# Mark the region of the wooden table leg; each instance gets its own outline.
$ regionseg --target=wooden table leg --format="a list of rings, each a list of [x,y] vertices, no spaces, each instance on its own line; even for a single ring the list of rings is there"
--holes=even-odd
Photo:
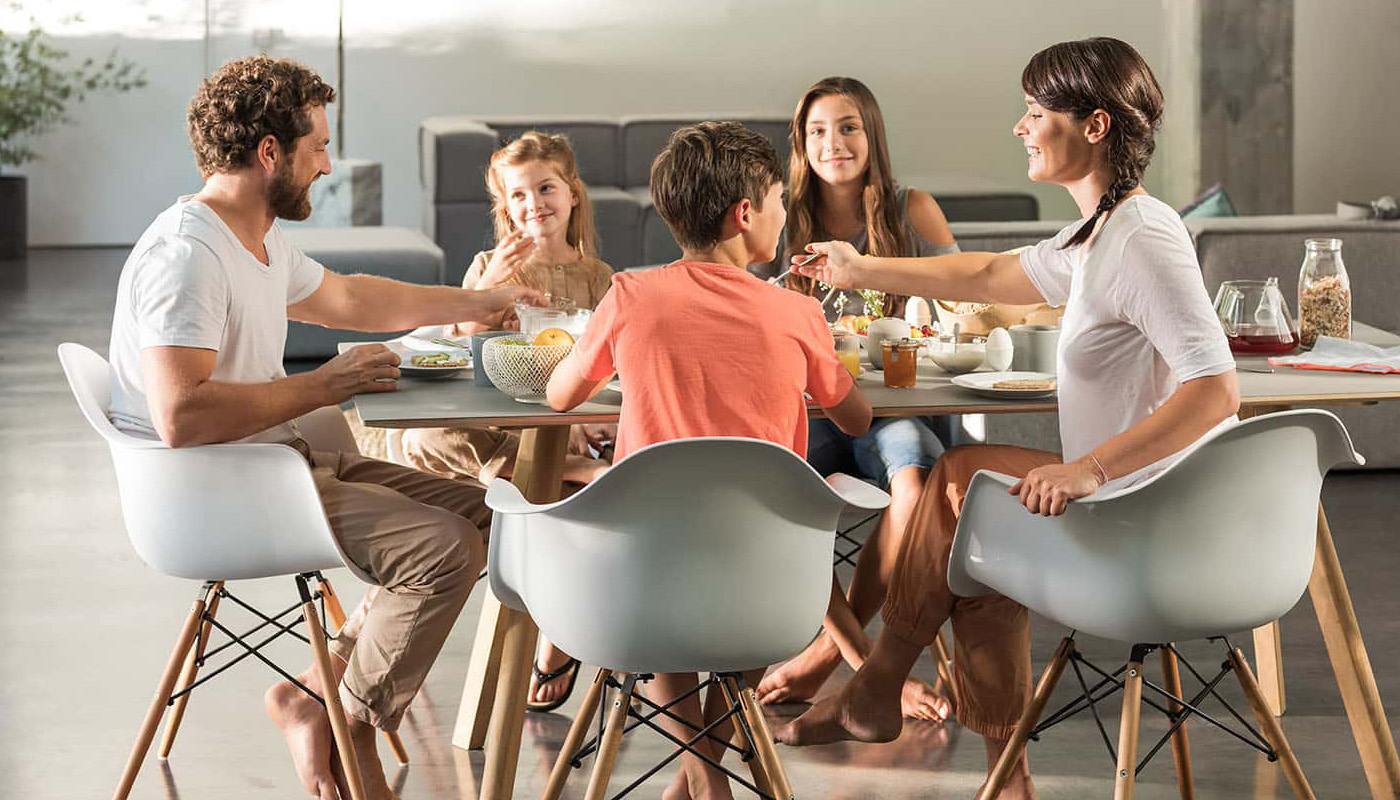
[[[464,688],[452,739],[452,745],[465,749],[481,749],[485,744],[497,687],[501,654],[506,629],[502,605],[487,586],[466,675]]]
[[[1317,528],[1317,548],[1309,591],[1360,755],[1364,771],[1374,800],[1394,800],[1400,796],[1400,761],[1375,680],[1324,511],[1319,505]]]
[[[537,628],[526,613],[501,606],[494,630],[500,643],[498,673],[486,739],[486,754],[480,800],[510,800],[513,792],[525,711],[530,673],[537,639]],[[561,496],[563,467],[570,427],[561,425],[527,430],[523,433],[512,481],[529,501],[540,503],[556,500]],[[473,695],[472,687],[468,687],[467,698]]]

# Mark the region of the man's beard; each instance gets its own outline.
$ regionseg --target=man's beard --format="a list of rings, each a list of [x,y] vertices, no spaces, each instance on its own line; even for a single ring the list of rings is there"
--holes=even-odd
[[[276,217],[295,221],[306,220],[313,210],[309,198],[310,183],[300,187],[294,182],[290,161],[283,160],[275,170],[268,191],[268,201],[270,209]]]

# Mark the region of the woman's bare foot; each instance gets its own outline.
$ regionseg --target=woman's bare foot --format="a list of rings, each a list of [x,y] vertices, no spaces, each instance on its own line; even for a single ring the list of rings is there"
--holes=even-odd
[[[1023,750],[1020,757],[1012,768],[1008,777],[997,796],[997,800],[1039,800],[1032,781],[1027,759]],[[984,736],[987,762],[989,773],[993,770],[1008,743],[1006,740],[988,738]]]
[[[265,709],[285,738],[293,759],[295,770],[305,789],[311,796],[323,800],[336,800],[339,795],[331,765],[334,749],[329,719],[322,705],[289,681],[284,681],[271,687],[265,694]],[[319,693],[319,683],[309,669],[298,677],[301,682]]]
[[[795,720],[779,728],[775,733],[776,741],[795,746],[815,745],[848,740],[867,742],[888,742],[898,737],[903,725],[901,707],[902,679],[898,677],[863,668],[836,694],[817,703]]]
[[[540,704],[551,702],[562,695],[572,680],[576,680],[577,671],[566,672],[551,681],[540,683],[536,675],[532,674],[529,687],[528,702]],[[569,655],[547,641],[543,643],[542,652],[538,657],[537,664],[543,672],[550,673],[564,666],[570,659]]]
[[[948,719],[952,711],[951,702],[935,690],[933,686],[921,680],[911,677],[904,681],[901,691],[900,703],[902,716],[909,719],[943,722]]]
[[[824,630],[801,653],[776,667],[761,680],[755,690],[757,699],[762,704],[807,702],[813,698],[841,662],[840,653]]]

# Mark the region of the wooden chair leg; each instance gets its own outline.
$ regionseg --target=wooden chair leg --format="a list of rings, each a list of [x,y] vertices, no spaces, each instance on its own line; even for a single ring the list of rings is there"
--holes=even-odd
[[[1274,716],[1282,716],[1286,709],[1286,701],[1279,624],[1276,620],[1252,630],[1258,679],[1261,690]]]
[[[953,677],[953,667],[951,651],[944,632],[941,628],[937,634],[935,641],[935,661],[938,674],[938,685],[934,685],[936,691],[941,690],[942,685],[946,685],[955,715],[961,706],[958,687]]]
[[[1285,776],[1299,800],[1316,800],[1299,763],[1285,736],[1280,723],[1273,713],[1241,651],[1237,648],[1231,648],[1229,655],[1229,660],[1271,747],[1276,751]]]
[[[1021,718],[983,786],[977,794],[977,800],[992,800],[998,796],[1022,755],[1031,731],[1038,722],[1061,676],[1064,667],[1074,650],[1074,641],[1067,637],[1062,640],[1042,675],[1028,707]]]
[[[1193,774],[1190,757],[1190,748],[1187,724],[1183,723],[1173,735],[1173,755],[1181,800],[1195,800]],[[1177,657],[1173,650],[1165,647],[1160,651],[1164,678],[1164,688],[1175,696],[1182,697],[1182,685]],[[1180,704],[1173,702],[1168,705],[1174,712],[1184,709]]]
[[[1128,663],[1124,681],[1115,781],[1114,800],[1132,800],[1135,786],[1136,760],[1143,684],[1142,665],[1143,657],[1135,647],[1134,656]]]
[[[306,634],[310,641],[315,667],[323,690],[322,695],[331,726],[333,737],[350,792],[351,800],[367,800],[353,744],[349,732],[349,725],[340,698],[331,662],[331,657],[320,621],[304,580],[298,576],[298,587],[302,594],[302,610],[307,629]]]
[[[623,682],[624,689],[617,693],[609,712],[604,732],[598,744],[593,770],[584,800],[604,800],[615,763],[632,699],[631,694],[636,680],[629,675]]]
[[[758,750],[757,739],[759,735],[748,723],[743,711],[742,696],[743,689],[738,680],[731,677],[722,679],[726,691],[726,699],[732,703],[738,703],[741,718],[745,724],[735,726],[733,742],[735,746],[744,750],[752,749],[752,754],[747,763],[754,785],[764,794],[777,797],[773,786]],[[752,738],[747,734],[752,733]]]
[[[212,623],[206,620],[202,626],[201,632],[185,661],[181,676],[177,685],[183,690],[191,686],[197,677],[199,660],[203,657],[212,628]],[[158,752],[158,757],[163,760],[168,758],[172,748],[192,693],[187,693],[180,696],[174,703],[167,718],[166,726]],[[216,616],[221,597],[216,593],[224,586],[222,581],[216,582],[206,607],[205,616],[209,618]]]
[[[606,681],[611,674],[611,670],[599,669],[592,683],[584,697],[580,708],[565,739],[542,794],[540,800],[556,800],[560,796],[572,770],[571,762],[583,741],[597,710]]]
[[[757,757],[766,775],[769,793],[780,800],[792,800],[795,796],[788,777],[779,758],[774,740],[753,688],[741,685],[738,697],[741,705],[741,711],[753,732]]]
[[[323,596],[327,615],[331,624],[338,629],[344,625],[346,620],[346,614],[339,599],[328,580],[323,577],[318,582],[320,590]],[[397,731],[382,731],[383,735],[391,750],[396,760],[401,766],[409,764],[409,755],[400,736]]]
[[[192,645],[213,590],[210,584],[202,598],[194,602],[182,628],[139,732],[114,795],[114,800],[126,800],[152,741],[161,718],[172,694],[184,661]]]

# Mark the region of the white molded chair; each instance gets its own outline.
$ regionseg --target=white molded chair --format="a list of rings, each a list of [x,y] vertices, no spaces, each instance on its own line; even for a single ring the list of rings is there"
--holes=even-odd
[[[295,449],[278,443],[235,443],[176,448],[117,430],[108,418],[112,369],[105,359],[85,346],[68,342],[58,346],[59,359],[84,417],[108,444],[113,461],[126,528],[134,549],[144,562],[161,573],[203,582],[145,719],[114,798],[123,800],[129,793],[167,704],[173,706],[159,755],[168,756],[199,670],[212,627],[231,637],[236,635],[215,618],[221,599],[243,603],[223,586],[229,580],[294,575],[301,604],[273,617],[275,629],[309,640],[323,685],[332,685],[329,649],[313,602],[318,594],[333,625],[343,623],[344,611],[321,570],[345,566],[360,579],[370,579],[342,554],[327,521],[307,463]],[[355,449],[354,441],[339,410],[329,406],[297,420],[302,435],[315,449]],[[344,714],[335,691],[326,698],[333,731],[355,800],[363,797]],[[266,640],[250,646],[240,638],[231,640],[259,659]],[[275,621],[300,609],[302,620]],[[306,636],[291,631],[301,621],[307,626]],[[313,579],[319,584],[314,595],[308,585]]]
[[[1144,686],[1164,703],[1172,723],[1179,777],[1188,791],[1189,762],[1183,722],[1203,712],[1181,696],[1174,642],[1204,638],[1225,640],[1229,658],[1219,677],[1233,670],[1244,689],[1265,733],[1250,730],[1256,749],[1282,760],[1286,776],[1301,799],[1313,795],[1241,652],[1226,641],[1225,634],[1252,629],[1280,618],[1294,606],[1306,588],[1313,565],[1320,489],[1327,470],[1340,463],[1364,463],[1336,415],[1314,409],[1262,415],[1211,435],[1166,470],[1135,486],[1071,502],[1062,517],[1030,515],[1007,490],[1016,479],[986,470],[975,474],[965,500],[952,550],[948,578],[950,589],[960,597],[999,593],[1075,631],[1133,644],[1127,666],[1111,676],[1090,666],[1104,679],[1084,697],[1035,727],[1064,666],[1087,664],[1074,648],[1073,634],[1064,639],[1041,679],[1029,709],[979,797],[994,797],[1029,737],[1086,708],[1099,715],[1093,704],[1121,688],[1125,694],[1117,760],[1116,797],[1131,796],[1133,779],[1143,765],[1136,762],[1137,722]],[[1166,691],[1142,679],[1142,660],[1153,650],[1160,650],[1167,676]]]
[[[503,604],[529,612],[545,635],[566,652],[601,669],[566,740],[544,796],[558,797],[572,764],[595,747],[579,748],[605,684],[623,689],[601,738],[588,798],[603,796],[628,713],[651,725],[630,706],[635,679],[657,672],[709,672],[727,695],[749,743],[740,750],[758,786],[739,780],[768,798],[792,796],[752,689],[743,685],[739,673],[781,661],[803,649],[820,627],[830,596],[832,550],[839,514],[848,505],[872,509],[886,507],[889,495],[850,476],[836,475],[824,480],[790,449],[765,441],[733,437],[676,439],[641,448],[570,498],[549,504],[530,504],[510,482],[495,480],[485,498],[494,513],[488,565],[492,590]],[[627,674],[621,684],[612,673]]]

